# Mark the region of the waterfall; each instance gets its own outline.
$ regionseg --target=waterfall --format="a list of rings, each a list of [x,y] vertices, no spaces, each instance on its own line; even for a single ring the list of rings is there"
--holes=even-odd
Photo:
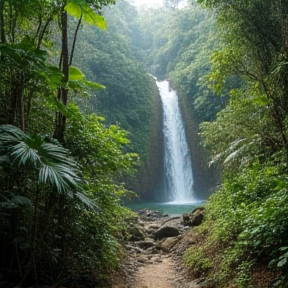
[[[177,203],[184,203],[196,201],[193,190],[193,177],[191,159],[183,122],[178,102],[178,96],[176,92],[169,87],[169,81],[162,81],[160,82],[156,81],[159,90],[163,106],[163,115],[164,123],[163,127],[164,139],[164,153],[165,187],[165,194],[168,200]]]

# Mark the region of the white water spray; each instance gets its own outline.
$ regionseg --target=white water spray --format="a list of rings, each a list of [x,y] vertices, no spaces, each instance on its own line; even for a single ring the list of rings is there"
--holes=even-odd
[[[164,136],[164,147],[165,151],[164,155],[165,175],[165,188],[168,199],[174,203],[180,204],[194,202],[196,201],[193,190],[193,177],[190,153],[186,137],[184,126],[179,107],[176,91],[170,89],[168,81],[157,82],[157,85],[159,89],[163,107],[163,112],[164,124],[163,128]]]

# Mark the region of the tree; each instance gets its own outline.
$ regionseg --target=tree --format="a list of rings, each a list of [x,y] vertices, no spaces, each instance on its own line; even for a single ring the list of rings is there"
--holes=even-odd
[[[77,168],[76,164],[69,156],[69,152],[51,139],[45,139],[40,136],[36,136],[32,137],[26,134],[20,129],[11,125],[2,125],[0,136],[1,166],[2,174],[1,181],[2,185],[1,202],[1,211],[5,219],[9,219],[14,222],[9,233],[9,227],[2,227],[1,232],[4,237],[2,241],[2,245],[7,245],[7,250],[2,255],[2,265],[12,258],[11,269],[17,269],[20,277],[20,284],[24,283],[29,275],[34,271],[37,282],[38,266],[43,256],[43,243],[49,243],[44,240],[48,236],[49,232],[48,228],[56,215],[48,215],[45,221],[46,227],[42,225],[43,211],[41,206],[45,205],[47,209],[53,209],[52,204],[53,198],[57,198],[57,194],[67,195],[76,191],[80,183],[80,179],[77,174]],[[12,218],[16,211],[22,218]],[[11,177],[17,175],[17,181]],[[25,227],[25,231],[20,230]],[[14,242],[15,249],[12,244]]]
[[[266,94],[266,103],[269,107],[272,121],[268,123],[273,127],[270,134],[266,129],[266,135],[261,135],[266,138],[266,144],[271,143],[272,151],[276,152],[279,148],[279,145],[274,151],[275,138],[280,138],[282,148],[285,153],[286,162],[288,154],[286,121],[287,101],[286,93],[287,86],[285,74],[286,67],[282,65],[287,51],[285,40],[287,37],[287,32],[285,27],[286,16],[285,12],[287,9],[286,4],[281,1],[266,1],[249,1],[249,3],[242,1],[234,1],[231,6],[228,1],[213,2],[215,1],[199,1],[216,8],[219,14],[218,18],[219,24],[223,30],[225,43],[229,43],[229,45],[224,46],[223,50],[215,53],[213,57],[214,65],[210,79],[218,84],[220,89],[227,75],[240,75],[248,85],[258,91],[258,95]],[[273,141],[269,141],[269,139],[274,139]]]
[[[0,46],[1,70],[0,112],[1,118],[0,147],[0,216],[1,254],[0,272],[4,285],[17,285],[26,286],[46,284],[61,285],[64,280],[70,283],[79,281],[96,282],[103,274],[117,265],[120,251],[119,241],[123,239],[125,218],[130,217],[129,211],[120,205],[121,198],[128,194],[120,180],[120,174],[133,172],[138,158],[136,154],[123,154],[124,147],[129,142],[124,131],[115,126],[108,128],[99,122],[97,117],[86,118],[69,96],[73,97],[84,88],[104,88],[99,84],[88,81],[80,69],[72,65],[77,36],[80,24],[86,22],[105,28],[106,23],[100,13],[103,6],[115,3],[111,0],[95,1],[11,1],[5,0],[0,3],[1,42]],[[53,33],[62,40],[59,68],[53,65],[58,54]],[[53,130],[58,139],[66,142],[66,149],[52,136]],[[58,111],[57,122],[60,126],[55,127],[54,111]],[[60,20],[60,36],[57,29],[57,16]],[[66,120],[69,124],[66,141],[65,136]],[[75,24],[75,32],[71,33],[70,26]],[[68,14],[78,19],[77,24]],[[80,169],[79,163],[86,165]],[[91,158],[86,157],[91,152]],[[75,142],[68,142],[73,138]]]
[[[34,100],[44,89],[47,94],[51,93],[51,87],[60,84],[61,73],[57,68],[47,63],[47,51],[41,50],[41,45],[44,40],[48,45],[49,43],[46,36],[48,27],[52,20],[55,13],[49,1],[1,1],[2,8],[1,11],[1,40],[0,50],[1,64],[0,68],[2,77],[1,82],[1,106],[0,115],[1,123],[9,123],[21,127],[24,131],[28,128],[31,109]],[[49,82],[49,88],[46,87]]]
[[[106,125],[115,125],[120,127],[128,132],[129,144],[125,146],[125,152],[130,152],[137,153],[141,159],[137,175],[129,178],[125,175],[122,179],[125,183],[127,188],[138,193],[142,197],[147,197],[148,193],[153,198],[151,183],[154,182],[143,178],[144,173],[140,173],[140,169],[147,170],[157,178],[154,172],[155,166],[150,165],[150,169],[144,169],[145,163],[160,162],[160,158],[153,156],[153,160],[149,157],[153,146],[160,150],[160,146],[151,136],[156,126],[153,118],[156,114],[156,109],[161,109],[159,105],[156,85],[154,80],[145,70],[143,66],[138,60],[141,59],[142,51],[137,45],[140,35],[137,34],[139,29],[137,14],[138,13],[135,7],[125,2],[119,2],[118,4],[104,11],[105,18],[107,23],[107,33],[103,33],[92,26],[87,26],[81,27],[81,33],[79,33],[79,44],[75,50],[74,63],[86,74],[89,79],[102,83],[106,89],[96,90],[91,92],[91,97],[76,97],[75,99],[81,109],[87,113],[95,113],[104,117]],[[142,184],[138,184],[142,181],[146,183],[145,190]],[[160,116],[157,110],[157,115]]]
[[[59,14],[61,21],[60,20],[61,38],[62,45],[61,50],[61,55],[59,63],[59,67],[63,74],[62,82],[63,82],[62,86],[58,88],[57,98],[66,106],[68,102],[68,90],[67,86],[69,79],[69,68],[72,64],[75,46],[78,30],[82,21],[87,22],[100,28],[105,29],[106,27],[106,23],[103,17],[94,12],[89,5],[96,9],[96,12],[100,12],[102,6],[115,3],[115,0],[96,1],[88,2],[84,0],[80,1],[78,0],[72,1],[63,1],[61,4]],[[64,134],[66,121],[66,117],[60,110],[56,114],[55,128],[54,133],[54,137],[60,141],[60,142],[64,142]],[[78,19],[78,23],[75,31],[71,50],[69,53],[68,40],[68,12],[74,16]]]
[[[240,271],[233,281],[239,286],[265,287],[276,283],[282,287],[286,285],[287,258],[285,254],[287,243],[286,209],[282,209],[287,205],[286,175],[287,171],[287,100],[286,65],[282,61],[286,58],[287,20],[287,4],[282,1],[243,1],[239,0],[233,1],[201,1],[197,1],[215,10],[222,37],[221,45],[211,56],[210,86],[217,93],[222,94],[224,85],[229,88],[229,100],[226,107],[218,113],[215,121],[202,123],[203,144],[212,152],[212,162],[218,162],[224,170],[222,174],[223,184],[207,203],[208,213],[206,224],[211,230],[205,241],[204,250],[200,249],[201,255],[194,250],[187,256],[194,269],[199,272],[204,268],[200,263],[206,263],[209,268],[206,276],[213,274],[213,279],[218,279],[219,287],[227,284],[235,270]],[[260,280],[252,271],[262,266],[263,271],[270,271],[270,278]],[[225,251],[220,251],[212,259],[204,252],[213,250],[217,247],[225,247]],[[238,90],[226,85],[231,78],[240,79]],[[279,269],[283,276],[277,282],[275,279]],[[227,259],[228,261],[217,266],[218,259]],[[226,216],[220,220],[218,212]],[[193,261],[197,256],[200,260]],[[213,262],[214,269],[209,265]]]

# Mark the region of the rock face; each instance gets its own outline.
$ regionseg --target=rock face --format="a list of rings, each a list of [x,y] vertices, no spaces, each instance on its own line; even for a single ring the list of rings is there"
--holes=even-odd
[[[184,213],[183,215],[183,219],[182,223],[184,226],[188,226],[192,227],[193,226],[197,226],[201,225],[202,222],[204,218],[204,213],[205,209],[204,207],[200,207],[193,210],[192,213]]]

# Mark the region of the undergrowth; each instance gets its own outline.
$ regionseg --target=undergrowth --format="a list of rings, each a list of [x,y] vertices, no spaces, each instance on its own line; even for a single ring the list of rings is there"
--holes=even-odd
[[[287,177],[280,166],[254,164],[253,166],[245,169],[236,176],[226,177],[220,190],[211,196],[206,205],[206,212],[203,224],[195,229],[195,244],[188,249],[184,256],[185,262],[195,277],[204,277],[206,281],[206,287],[260,288],[271,287],[287,287],[287,279],[283,276],[287,272],[288,264],[288,225],[287,221],[288,213]]]

